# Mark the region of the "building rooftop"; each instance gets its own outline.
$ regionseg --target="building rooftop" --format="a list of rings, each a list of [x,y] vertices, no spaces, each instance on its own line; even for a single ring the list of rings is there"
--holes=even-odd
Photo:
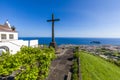
[[[16,32],[14,27],[14,29],[13,30],[8,21],[9,20],[7,20],[4,25],[1,25],[0,23],[0,32]]]

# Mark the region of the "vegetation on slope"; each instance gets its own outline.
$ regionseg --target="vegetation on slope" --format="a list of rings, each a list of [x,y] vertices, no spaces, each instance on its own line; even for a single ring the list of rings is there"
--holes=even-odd
[[[80,58],[81,68],[82,80],[120,80],[120,67],[119,67],[115,65],[100,58],[101,57],[94,56],[86,52],[81,51],[80,54]]]
[[[74,59],[73,59],[72,72],[72,80],[78,80],[79,78],[79,64],[78,66],[79,62],[78,63],[79,59],[79,47],[76,47],[74,51],[74,56],[73,54],[74,58],[73,56]]]
[[[51,59],[52,61],[55,57],[55,56],[54,52],[55,53],[54,49],[50,48],[45,48],[41,49],[38,47],[39,48],[26,47],[22,47],[20,51],[17,53],[13,55],[12,55],[8,53],[6,53],[1,56],[0,57],[0,76],[6,76],[11,74],[15,71],[19,72],[18,73],[15,77],[16,80],[34,80],[38,79],[39,80],[43,80],[48,76],[50,64],[51,64]]]

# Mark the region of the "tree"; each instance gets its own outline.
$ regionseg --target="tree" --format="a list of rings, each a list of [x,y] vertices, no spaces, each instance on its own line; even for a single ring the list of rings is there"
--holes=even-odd
[[[12,26],[11,28],[14,32],[16,28],[15,27],[15,26]]]

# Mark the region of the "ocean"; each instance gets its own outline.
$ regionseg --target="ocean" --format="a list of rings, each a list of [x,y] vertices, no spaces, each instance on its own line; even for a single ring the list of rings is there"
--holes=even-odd
[[[55,39],[55,40],[58,46],[59,45],[67,44],[80,45],[120,45],[120,38],[64,38],[66,37],[62,38],[63,37],[58,37],[56,38]],[[49,37],[19,37],[19,39],[27,40],[31,40],[38,39],[39,40],[39,44],[42,44],[49,45],[50,41],[51,43],[51,38]],[[98,41],[101,43],[99,44],[90,44],[92,43],[89,43],[93,41]]]

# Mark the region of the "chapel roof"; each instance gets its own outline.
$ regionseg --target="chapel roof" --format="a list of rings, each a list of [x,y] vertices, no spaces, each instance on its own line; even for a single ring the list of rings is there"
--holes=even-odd
[[[7,21],[9,20],[7,20],[4,25],[1,25],[0,23],[0,32],[15,32],[17,31],[13,30],[12,29],[9,22]]]

